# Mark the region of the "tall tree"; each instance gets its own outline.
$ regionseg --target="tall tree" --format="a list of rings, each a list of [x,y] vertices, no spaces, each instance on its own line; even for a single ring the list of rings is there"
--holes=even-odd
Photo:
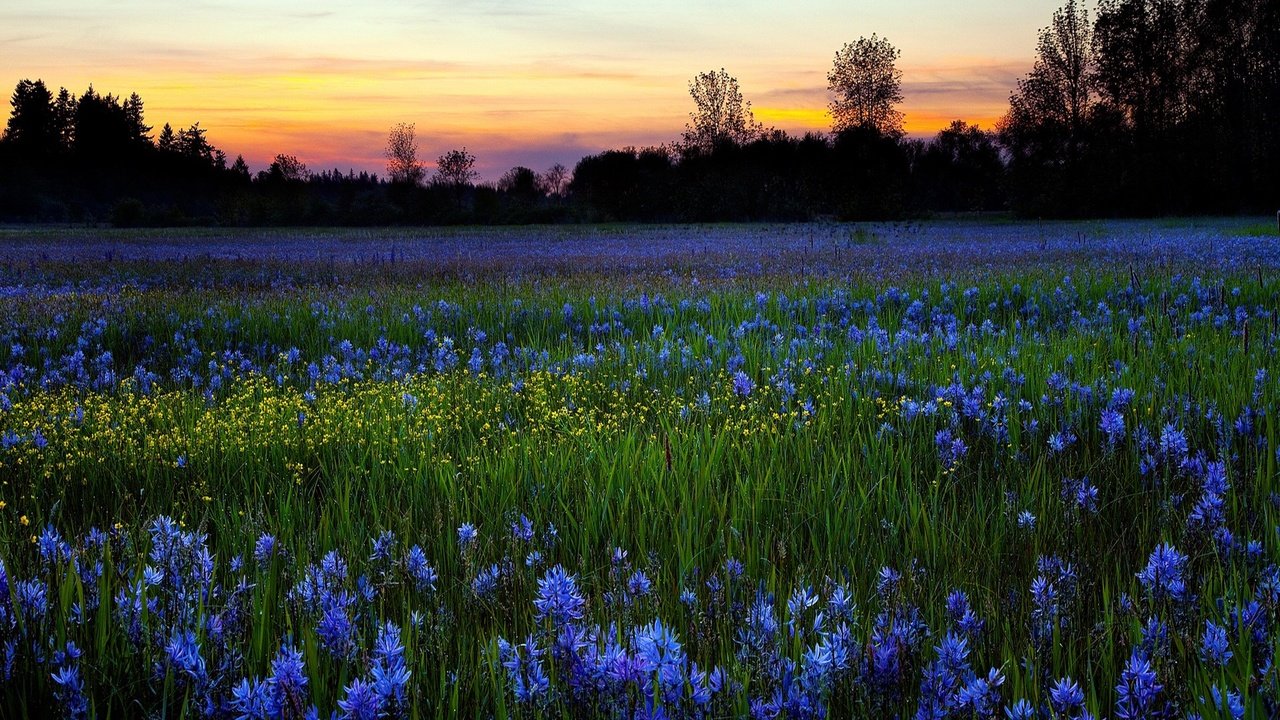
[[[895,67],[901,53],[887,40],[874,34],[869,38],[863,37],[852,43],[847,43],[836,53],[832,68],[828,74],[828,89],[834,96],[829,106],[833,122],[833,131],[837,133],[853,129],[873,129],[884,135],[898,137],[903,133],[903,113],[896,107],[902,102],[901,83],[902,72]]]
[[[127,122],[131,141],[138,145],[147,146],[151,144],[150,134],[151,126],[145,125],[144,116],[143,101],[136,92],[131,94],[129,98],[122,105]]]
[[[1055,12],[1051,24],[1040,31],[1037,47],[1037,58],[1030,73],[1019,81],[1010,101],[1009,122],[1020,128],[1053,130],[1052,136],[1065,140],[1064,150],[1070,158],[1078,155],[1078,147],[1094,96],[1091,83],[1093,72],[1092,30],[1087,12],[1078,0],[1068,0],[1067,4]]]
[[[1009,155],[1015,201],[1025,212],[1076,214],[1093,212],[1086,195],[1096,195],[1097,188],[1086,183],[1088,174],[1082,163],[1087,144],[1086,135],[1095,105],[1092,30],[1087,12],[1078,0],[1068,0],[1067,4],[1055,12],[1050,25],[1040,31],[1035,62],[1027,76],[1019,80],[1010,100],[1010,109],[999,126],[1000,137]]]
[[[408,123],[397,123],[389,132],[387,144],[384,152],[387,162],[387,172],[392,183],[408,185],[419,185],[425,176],[425,171],[417,157],[417,147],[415,135],[415,125]]]
[[[188,128],[178,132],[174,145],[174,150],[183,156],[211,166],[216,165],[217,150],[208,141],[206,137],[207,131],[197,122]]]
[[[55,118],[53,97],[41,79],[33,81],[25,79],[18,83],[11,97],[12,110],[4,132],[4,140],[26,151],[39,154],[53,151],[59,145],[59,135]]]
[[[53,108],[55,125],[57,129],[60,145],[63,150],[68,151],[74,147],[74,139],[75,119],[77,100],[65,87],[60,87]]]
[[[163,152],[171,152],[176,151],[177,145],[177,137],[172,127],[169,123],[165,123],[157,139],[157,148]]]
[[[722,68],[718,71],[701,72],[689,83],[689,92],[695,106],[683,134],[683,148],[708,153],[721,143],[746,144],[763,134],[763,126],[754,120],[750,102],[743,99],[737,80]]]

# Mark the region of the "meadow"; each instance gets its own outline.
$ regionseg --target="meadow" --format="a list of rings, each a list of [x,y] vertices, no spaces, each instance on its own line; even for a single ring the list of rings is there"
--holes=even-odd
[[[0,715],[90,717],[560,717],[1264,718],[1280,715],[1280,427],[1275,416],[1280,395],[1280,241],[1263,221],[1222,220],[1073,223],[997,222],[410,230],[0,230]]]

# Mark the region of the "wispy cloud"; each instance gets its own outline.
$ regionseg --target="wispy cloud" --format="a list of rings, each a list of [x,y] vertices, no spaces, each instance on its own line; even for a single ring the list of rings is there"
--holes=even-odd
[[[737,76],[762,121],[794,132],[827,128],[826,71],[839,44],[876,30],[902,44],[907,128],[924,133],[955,118],[998,118],[1016,79],[1027,68],[1035,33],[1059,0],[1028,0],[1015,8],[992,0],[974,0],[963,8],[919,0],[799,0],[785,5],[765,0],[695,3],[684,0],[651,0],[643,4],[596,0],[191,0],[179,14],[158,0],[104,3],[85,0],[54,3],[14,3],[0,10],[0,66],[18,78],[35,77],[79,91],[92,82],[102,92],[142,94],[151,125],[202,123],[218,146],[262,164],[277,152],[298,154],[317,167],[337,164],[378,171],[387,127],[399,121],[416,123],[426,156],[465,144],[476,152],[487,178],[515,164],[573,163],[579,156],[612,147],[661,143],[677,137],[691,109],[686,83],[698,71],[722,67]]]

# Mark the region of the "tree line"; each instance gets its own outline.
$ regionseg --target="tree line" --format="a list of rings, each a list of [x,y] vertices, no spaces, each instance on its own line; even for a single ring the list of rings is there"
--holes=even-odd
[[[514,167],[494,183],[477,183],[476,156],[461,147],[439,155],[431,172],[420,159],[414,124],[397,124],[388,132],[385,175],[310,169],[295,156],[282,154],[258,174],[210,144],[200,123],[179,129],[146,125],[142,98],[50,90],[41,80],[19,82],[11,98],[12,111],[0,141],[0,221],[110,222],[118,225],[490,223],[621,221],[662,222],[897,218],[942,213],[1006,211],[1036,217],[1235,213],[1274,209],[1280,202],[1280,4],[1270,0],[1100,0],[1092,13],[1078,0],[1069,0],[1039,33],[1034,64],[1012,89],[1008,111],[995,128],[984,129],[957,120],[928,141],[903,133],[900,53],[888,40],[872,34],[838,49],[828,75],[830,131],[794,136],[757,122],[735,78],[723,68],[697,74],[688,85],[693,107],[682,136],[662,146],[615,149],[582,158],[573,169]]]

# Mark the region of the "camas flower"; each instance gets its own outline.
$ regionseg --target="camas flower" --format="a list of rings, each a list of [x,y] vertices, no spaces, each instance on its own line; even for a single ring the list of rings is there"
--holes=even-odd
[[[1226,629],[1216,624],[1210,620],[1206,620],[1201,643],[1200,656],[1203,661],[1212,668],[1220,667],[1228,662],[1233,654],[1231,650]]]
[[[584,611],[585,601],[577,589],[575,577],[566,572],[562,566],[556,565],[548,570],[538,582],[538,594],[533,603],[537,611],[536,616],[539,621],[550,620],[556,627],[581,619]]]
[[[1117,695],[1116,712],[1117,717],[1126,720],[1137,720],[1141,718],[1153,718],[1164,717],[1164,707],[1160,694],[1164,686],[1158,682],[1156,673],[1149,660],[1139,651],[1134,649],[1121,674],[1121,679],[1116,688]]]
[[[1187,591],[1183,574],[1188,558],[1167,543],[1162,543],[1152,552],[1147,565],[1137,576],[1140,583],[1155,600],[1169,598],[1175,601],[1186,599]]]

